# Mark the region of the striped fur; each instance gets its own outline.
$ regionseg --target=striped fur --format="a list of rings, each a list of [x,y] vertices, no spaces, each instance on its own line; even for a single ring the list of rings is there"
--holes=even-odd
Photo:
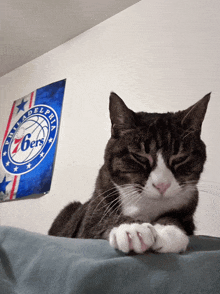
[[[108,240],[112,246],[126,252],[133,250],[138,253],[142,253],[150,248],[159,252],[179,252],[186,249],[187,243],[187,236],[193,234],[195,227],[193,220],[193,215],[196,209],[198,201],[198,191],[196,186],[201,175],[206,158],[206,148],[200,137],[202,124],[210,97],[210,93],[188,109],[174,113],[166,113],[162,114],[141,112],[135,113],[126,106],[121,98],[111,92],[110,101],[110,116],[112,124],[111,137],[107,144],[105,152],[104,163],[99,172],[96,183],[95,190],[91,199],[85,203],[76,205],[70,204],[64,208],[55,220],[49,232],[49,235],[84,238],[103,238]],[[151,245],[145,243],[150,239]]]

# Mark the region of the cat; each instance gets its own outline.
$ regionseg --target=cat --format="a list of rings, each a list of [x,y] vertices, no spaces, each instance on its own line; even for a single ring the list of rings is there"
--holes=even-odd
[[[210,98],[210,93],[193,105],[185,110],[176,112],[160,113],[135,112],[129,109],[121,98],[116,94],[111,92],[109,107],[111,123],[111,137],[106,146],[103,165],[99,171],[94,192],[90,200],[83,204],[76,202],[71,203],[64,208],[55,219],[48,233],[49,235],[76,238],[83,238],[104,239],[108,240],[111,246],[125,253],[134,252],[140,254],[150,250],[154,252],[163,253],[171,252],[176,253],[184,252],[187,248],[189,241],[189,236],[194,234],[195,227],[193,218],[198,202],[198,194],[197,185],[206,160],[206,147],[200,136],[201,128]]]

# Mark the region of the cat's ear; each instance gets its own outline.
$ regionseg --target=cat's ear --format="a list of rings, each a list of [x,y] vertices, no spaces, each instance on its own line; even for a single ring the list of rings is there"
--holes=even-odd
[[[112,123],[112,136],[118,137],[116,136],[118,136],[125,131],[130,129],[134,129],[136,127],[135,122],[135,113],[127,107],[123,101],[118,95],[113,92],[111,92],[110,97],[109,107],[111,123]]]
[[[204,119],[211,93],[208,94],[203,97],[203,98],[193,105],[187,109],[183,111],[180,112],[181,116],[181,123],[184,129],[190,129],[191,127],[191,130],[198,131],[200,134],[202,123]]]

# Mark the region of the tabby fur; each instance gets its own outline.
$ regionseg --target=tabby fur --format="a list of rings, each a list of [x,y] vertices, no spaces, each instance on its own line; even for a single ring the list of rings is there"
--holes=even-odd
[[[134,112],[127,107],[122,99],[116,93],[111,93],[109,107],[112,126],[111,131],[111,137],[106,146],[103,165],[99,171],[92,197],[86,203],[74,202],[69,204],[62,210],[54,221],[49,231],[49,235],[76,238],[107,239],[113,247],[126,252],[133,251],[140,253],[150,249],[160,252],[178,252],[186,250],[188,242],[188,236],[194,233],[195,227],[193,218],[198,202],[198,194],[197,185],[206,160],[206,148],[200,136],[202,124],[210,97],[210,93],[184,111],[161,113]],[[179,240],[178,246],[172,245]]]

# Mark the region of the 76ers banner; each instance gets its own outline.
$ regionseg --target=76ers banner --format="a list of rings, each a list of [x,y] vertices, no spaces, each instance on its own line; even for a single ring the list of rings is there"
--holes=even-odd
[[[46,86],[37,90],[22,98],[14,101],[9,118],[2,144],[0,152],[0,201],[10,200],[32,195],[47,193],[50,189],[59,127],[65,86],[65,79]]]

